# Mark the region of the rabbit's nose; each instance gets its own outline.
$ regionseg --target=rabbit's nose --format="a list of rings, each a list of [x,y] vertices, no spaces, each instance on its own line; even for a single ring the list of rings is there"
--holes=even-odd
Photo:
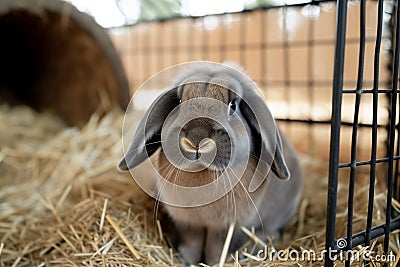
[[[189,152],[193,152],[193,151],[198,149],[198,145],[197,147],[196,145],[192,143],[192,141],[185,137],[182,137],[180,141],[182,148],[183,148],[187,151]]]
[[[199,159],[203,153],[205,155],[209,154],[211,155],[213,151],[216,147],[215,141],[210,138],[204,138],[204,139],[200,141],[198,145],[193,144],[193,142],[189,139],[185,137],[180,138],[180,143],[183,150],[192,154],[195,156],[195,159]]]
[[[215,141],[213,139],[209,138],[206,138],[200,141],[198,150],[200,154],[201,153],[204,154],[212,152],[212,150],[214,150],[216,146]]]
[[[191,152],[195,152],[195,150],[200,152],[205,153],[210,152],[214,147],[214,141],[210,138],[204,138],[204,139],[200,141],[199,145],[196,145],[192,143],[192,141],[185,137],[182,137],[180,142],[183,149],[184,148],[186,151]]]
[[[194,144],[193,143],[191,140],[185,137],[182,137],[180,140],[180,144],[182,149],[186,152],[189,152],[192,156],[193,155],[195,160],[199,159],[199,146]]]

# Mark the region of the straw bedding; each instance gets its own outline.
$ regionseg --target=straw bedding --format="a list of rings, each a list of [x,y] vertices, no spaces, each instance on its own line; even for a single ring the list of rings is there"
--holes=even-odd
[[[117,172],[115,166],[121,155],[121,130],[123,119],[123,111],[115,110],[102,118],[94,114],[84,128],[68,128],[58,118],[46,113],[38,114],[26,107],[10,107],[2,105],[0,112],[0,266],[183,266],[179,255],[168,246],[163,231],[169,226],[155,219],[153,202],[136,186],[128,174]],[[304,193],[298,211],[285,231],[281,243],[271,241],[267,244],[271,248],[301,251],[307,249],[320,253],[324,249],[327,177],[327,163],[302,155],[305,177]],[[324,262],[320,259],[312,261],[305,259],[281,259],[257,261],[253,258],[264,244],[251,234],[251,229],[243,229],[253,238],[242,252],[226,257],[226,266],[321,266]],[[355,201],[354,231],[362,230],[365,226],[368,192],[367,177],[361,169],[356,188]],[[347,173],[342,172],[339,187],[338,212],[338,238],[346,232]],[[376,187],[374,225],[384,222],[385,198],[384,187],[378,182]],[[398,257],[399,247],[399,235],[397,231],[391,237],[390,250]],[[382,239],[374,241],[372,250],[378,253],[382,252]],[[365,248],[361,246],[354,249],[365,253]],[[377,177],[380,181],[384,175],[377,173]],[[359,265],[360,261],[354,260],[352,265]],[[344,265],[343,261],[337,260],[337,265]],[[375,266],[380,266],[380,262],[374,261]]]

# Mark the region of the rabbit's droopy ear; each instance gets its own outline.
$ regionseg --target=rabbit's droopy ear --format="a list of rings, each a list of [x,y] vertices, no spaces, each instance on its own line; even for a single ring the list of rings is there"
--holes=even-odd
[[[263,98],[259,96],[250,88],[243,91],[243,101],[240,102],[240,110],[245,119],[252,129],[253,135],[253,146],[260,149],[260,160],[257,167],[258,176],[267,175],[268,170],[271,169],[275,175],[281,179],[287,179],[290,177],[290,173],[284,159],[282,145],[279,131],[271,114]],[[260,181],[251,181],[257,183],[252,185],[253,189],[261,185],[262,181],[258,179]]]
[[[132,144],[126,152],[118,165],[118,169],[123,170],[128,170],[134,168],[154,153],[161,145],[161,130],[165,120],[169,114],[179,103],[179,99],[177,95],[177,88],[175,87],[163,93],[157,98],[146,112],[139,124],[133,138]]]

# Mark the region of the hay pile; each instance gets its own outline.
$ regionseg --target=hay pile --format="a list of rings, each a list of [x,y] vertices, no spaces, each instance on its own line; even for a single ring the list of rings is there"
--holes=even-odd
[[[2,105],[0,112],[0,266],[182,266],[179,255],[167,246],[163,232],[165,225],[154,223],[153,210],[153,203],[134,183],[128,174],[117,172],[115,166],[121,155],[121,131],[123,116],[122,111],[114,111],[102,118],[94,114],[84,128],[68,128],[55,117],[48,114],[38,114],[26,107],[10,107]],[[303,157],[305,180],[303,199],[296,215],[286,230],[281,244],[274,244],[276,249],[299,250],[312,249],[320,253],[324,248],[325,226],[325,210],[327,179],[327,163]],[[240,255],[228,255],[226,266],[271,266],[275,264],[283,266],[322,266],[323,260],[308,261],[304,260],[275,260],[255,261],[254,257],[263,243],[248,232],[254,238]],[[357,185],[354,227],[356,231],[365,228],[367,182],[360,179]],[[342,174],[344,178],[340,185],[338,228],[339,234],[345,232],[347,198],[346,193],[346,174]],[[382,223],[384,219],[385,194],[378,183],[375,204],[374,224]],[[391,249],[396,255],[399,251],[399,237],[398,232],[391,236]],[[373,251],[382,251],[381,240],[377,240],[373,245]],[[359,262],[354,260],[353,264],[358,266]],[[356,250],[366,250],[359,246]]]

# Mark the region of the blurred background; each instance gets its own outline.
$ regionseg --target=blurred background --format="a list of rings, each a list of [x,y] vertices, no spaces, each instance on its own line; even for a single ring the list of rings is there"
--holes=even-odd
[[[100,100],[98,91],[105,91],[112,101],[126,106],[131,95],[149,78],[165,68],[188,61],[205,60],[218,62],[231,61],[242,65],[263,92],[269,102],[270,108],[282,129],[292,140],[299,152],[312,155],[327,161],[329,157],[329,145],[334,49],[336,21],[336,5],[334,1],[228,0],[211,1],[181,0],[96,0],[34,1],[4,1],[0,6],[0,34],[8,36],[0,45],[1,66],[0,89],[0,98],[23,100],[35,108],[52,107],[69,123],[82,125],[82,118],[86,121],[97,107]],[[351,0],[348,5],[348,17],[345,58],[344,89],[355,90],[357,79],[360,32],[360,2]],[[392,74],[393,1],[384,1],[383,33],[377,72],[377,85],[380,91],[390,88]],[[366,43],[363,69],[364,75],[361,88],[372,89],[374,78],[374,55],[375,47],[378,3],[374,1],[366,1]],[[372,109],[372,94],[362,94],[360,107],[358,145],[358,161],[368,160],[370,156]],[[351,127],[354,117],[355,93],[350,91],[343,98],[342,116],[341,161],[348,161],[350,156]],[[387,96],[379,93],[378,124],[378,157],[385,156],[389,113]],[[155,84],[137,96],[136,110],[144,111],[170,81]],[[86,18],[81,12],[89,14]]]
[[[100,1],[80,0],[69,0],[81,10],[94,16],[99,24],[107,28],[121,58],[128,77],[131,93],[137,90],[145,80],[168,66],[194,60],[209,60],[217,62],[232,61],[242,65],[263,91],[275,116],[280,122],[281,127],[291,138],[300,152],[315,154],[324,159],[328,158],[335,31],[335,20],[336,4],[330,1],[289,1],[243,0],[225,1],[167,0],[163,1],[139,0]],[[349,6],[344,85],[346,89],[355,89],[357,80],[360,15],[360,2],[350,2]],[[377,12],[377,1],[367,1],[366,46],[363,89],[372,88],[373,82],[373,54],[375,47]],[[391,44],[390,15],[392,7],[389,1],[385,3],[385,13],[379,75],[379,89],[387,89],[390,83]],[[380,146],[384,146],[386,135],[384,127],[388,122],[386,97],[381,94],[379,101]],[[363,94],[359,121],[364,125],[372,124],[372,96]],[[359,160],[367,160],[370,156],[370,127],[361,127],[360,142],[366,145],[359,146]],[[347,94],[343,100],[343,122],[351,123],[353,119],[355,94]],[[350,158],[349,147],[351,136],[350,127],[344,127],[342,140],[344,148],[341,157],[345,162]],[[162,88],[155,88],[144,95],[139,109],[145,109]],[[383,147],[377,151],[384,152]]]

